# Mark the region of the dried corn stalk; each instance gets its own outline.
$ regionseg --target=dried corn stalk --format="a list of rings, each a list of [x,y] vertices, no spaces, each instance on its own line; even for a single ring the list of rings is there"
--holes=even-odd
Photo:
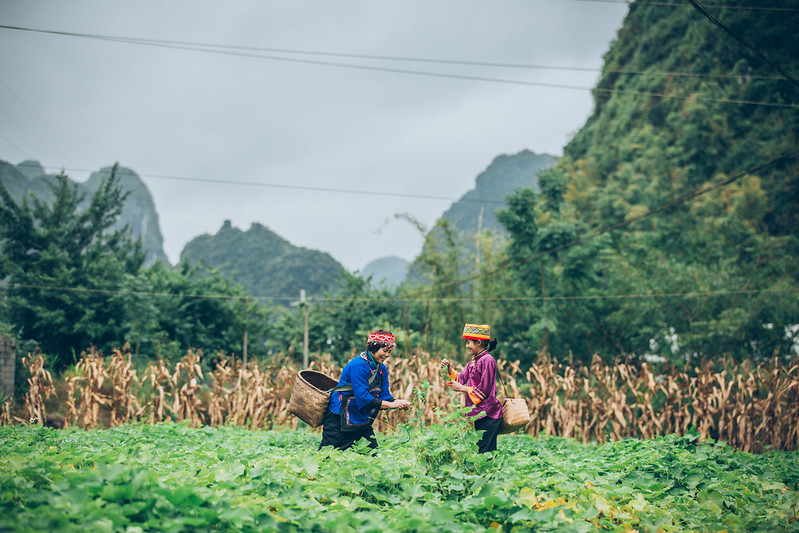
[[[85,429],[92,429],[97,427],[99,419],[100,406],[108,406],[110,402],[108,396],[102,392],[104,382],[107,377],[107,372],[104,365],[104,359],[101,353],[92,346],[87,353],[83,353],[76,366],[75,384],[80,394],[80,398],[76,408],[80,421],[80,425]]]
[[[0,404],[0,425],[11,425],[13,421],[12,412],[14,400],[13,397],[2,398],[2,404]]]
[[[645,364],[605,364],[597,355],[588,366],[568,366],[548,357],[523,369],[518,361],[497,360],[501,379],[499,394],[526,398],[533,419],[525,430],[532,435],[547,434],[600,442],[632,437],[647,438],[673,433],[683,434],[695,426],[702,437],[725,441],[736,448],[747,451],[760,451],[768,448],[792,450],[799,449],[799,362],[786,367],[775,360],[757,365],[721,363],[718,371],[711,367],[657,374]],[[297,419],[286,411],[297,366],[287,359],[266,364],[253,360],[246,366],[221,354],[215,369],[205,378],[200,364],[202,352],[190,350],[172,369],[163,360],[151,363],[140,382],[130,364],[129,353],[116,351],[104,366],[102,357],[92,349],[79,362],[77,375],[67,379],[67,424],[80,422],[83,427],[96,427],[99,408],[111,409],[111,425],[145,417],[150,424],[168,419],[185,420],[194,425],[236,424],[254,428],[297,427]],[[390,431],[401,423],[438,424],[437,412],[447,412],[462,404],[462,395],[447,388],[437,360],[421,350],[407,356],[396,355],[387,361],[393,395],[412,401],[412,411],[391,411],[381,414],[375,424],[376,431]],[[32,418],[44,421],[44,398],[53,391],[49,374],[26,358],[31,371],[31,392],[25,401]],[[316,359],[310,367],[337,380],[342,370],[327,357]],[[105,378],[110,376],[111,398],[101,392]],[[427,381],[425,402],[420,402],[417,393]],[[136,400],[142,396],[149,399],[141,407]]]
[[[30,423],[44,424],[46,421],[46,413],[45,400],[49,398],[55,393],[55,389],[50,372],[44,368],[45,360],[40,353],[33,358],[29,355],[22,358],[22,364],[29,370],[30,376],[27,381],[29,386],[29,389],[24,398],[24,404]]]
[[[123,352],[117,349],[113,351],[108,372],[111,383],[110,412],[110,426],[114,427],[141,418],[143,410],[139,403],[136,392],[138,388],[139,380],[136,372],[132,365],[131,356],[128,345],[126,345]]]
[[[176,363],[171,382],[174,388],[172,392],[173,400],[172,411],[178,421],[187,421],[195,428],[203,424],[202,408],[198,394],[203,377],[200,361],[202,354],[200,350],[194,351],[189,349],[182,359]]]
[[[145,370],[143,380],[144,384],[149,386],[148,394],[150,399],[143,407],[144,411],[149,411],[147,422],[152,424],[165,421],[167,417],[166,410],[168,406],[167,389],[174,390],[173,376],[165,361],[160,359],[150,364]]]

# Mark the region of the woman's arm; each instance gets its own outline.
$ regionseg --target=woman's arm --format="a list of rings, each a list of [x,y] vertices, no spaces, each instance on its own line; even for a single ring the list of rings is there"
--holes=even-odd
[[[467,378],[467,373],[465,369],[458,377],[458,382],[453,381],[450,385],[453,390],[466,393],[469,397],[474,405],[480,404],[486,397],[485,391],[492,390],[487,386],[490,384],[488,374],[495,378],[495,367],[493,372],[490,371],[491,364],[486,364],[482,359],[476,364],[472,362],[468,364],[475,364],[477,372],[472,371],[471,378]]]
[[[381,409],[408,409],[411,405],[409,401],[400,399],[398,399],[391,401],[383,401],[381,405]]]

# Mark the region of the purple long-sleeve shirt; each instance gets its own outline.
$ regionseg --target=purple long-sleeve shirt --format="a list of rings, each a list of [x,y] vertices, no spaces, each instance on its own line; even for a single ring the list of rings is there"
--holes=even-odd
[[[469,416],[476,416],[485,411],[487,417],[494,419],[502,418],[501,405],[496,396],[496,384],[497,366],[496,361],[490,353],[485,351],[474,357],[457,377],[457,382],[472,389],[465,394],[464,406],[475,406],[473,410],[469,412]]]

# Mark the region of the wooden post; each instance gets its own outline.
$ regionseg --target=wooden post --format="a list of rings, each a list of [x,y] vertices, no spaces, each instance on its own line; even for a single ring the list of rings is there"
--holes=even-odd
[[[542,307],[545,307],[546,301],[546,294],[545,277],[544,264],[542,260],[540,268],[541,276],[542,303]],[[544,326],[544,334],[542,350],[544,354],[548,353],[548,328]]]
[[[243,353],[242,351],[243,359],[243,364],[246,368],[247,362],[247,355],[248,333],[246,319],[246,300],[242,300],[243,306],[243,323],[244,327],[243,338]]]
[[[304,310],[304,333],[303,356],[303,368],[308,368],[309,364],[309,312],[308,305],[306,301],[306,294],[305,289],[301,289],[301,304]]]

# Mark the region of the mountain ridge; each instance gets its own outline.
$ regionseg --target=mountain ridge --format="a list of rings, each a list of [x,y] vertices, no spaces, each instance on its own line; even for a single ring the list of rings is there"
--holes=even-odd
[[[295,246],[260,223],[253,222],[247,232],[235,227],[226,219],[215,235],[203,234],[196,237],[185,245],[181,254],[181,260],[191,263],[204,262],[217,269],[249,291],[254,297],[283,299],[297,297],[303,289],[310,295],[336,289],[343,268],[329,253]]]
[[[256,221],[245,231],[235,227],[226,219],[216,234],[199,234],[183,246],[179,261],[204,262],[239,283],[254,296],[276,298],[299,293],[302,288],[311,294],[336,289],[343,266],[328,253],[296,246]],[[464,234],[472,234],[481,229],[503,233],[493,211],[503,206],[503,199],[519,187],[537,187],[536,172],[553,165],[558,159],[554,156],[523,150],[515,154],[500,154],[475,179],[475,186],[449,207],[441,216]],[[129,193],[117,224],[119,228],[127,224],[135,237],[141,238],[149,265],[158,260],[172,267],[163,250],[163,239],[154,202],[147,186],[133,170],[118,166],[117,172],[122,188]],[[17,202],[29,193],[48,201],[51,197],[47,184],[52,178],[38,161],[26,160],[16,166],[0,160],[0,179]],[[372,284],[393,287],[406,280],[410,262],[390,256],[374,258],[360,272],[365,277],[372,276]],[[109,175],[113,167],[108,166],[92,173],[86,182],[74,182],[82,193],[92,194]]]

